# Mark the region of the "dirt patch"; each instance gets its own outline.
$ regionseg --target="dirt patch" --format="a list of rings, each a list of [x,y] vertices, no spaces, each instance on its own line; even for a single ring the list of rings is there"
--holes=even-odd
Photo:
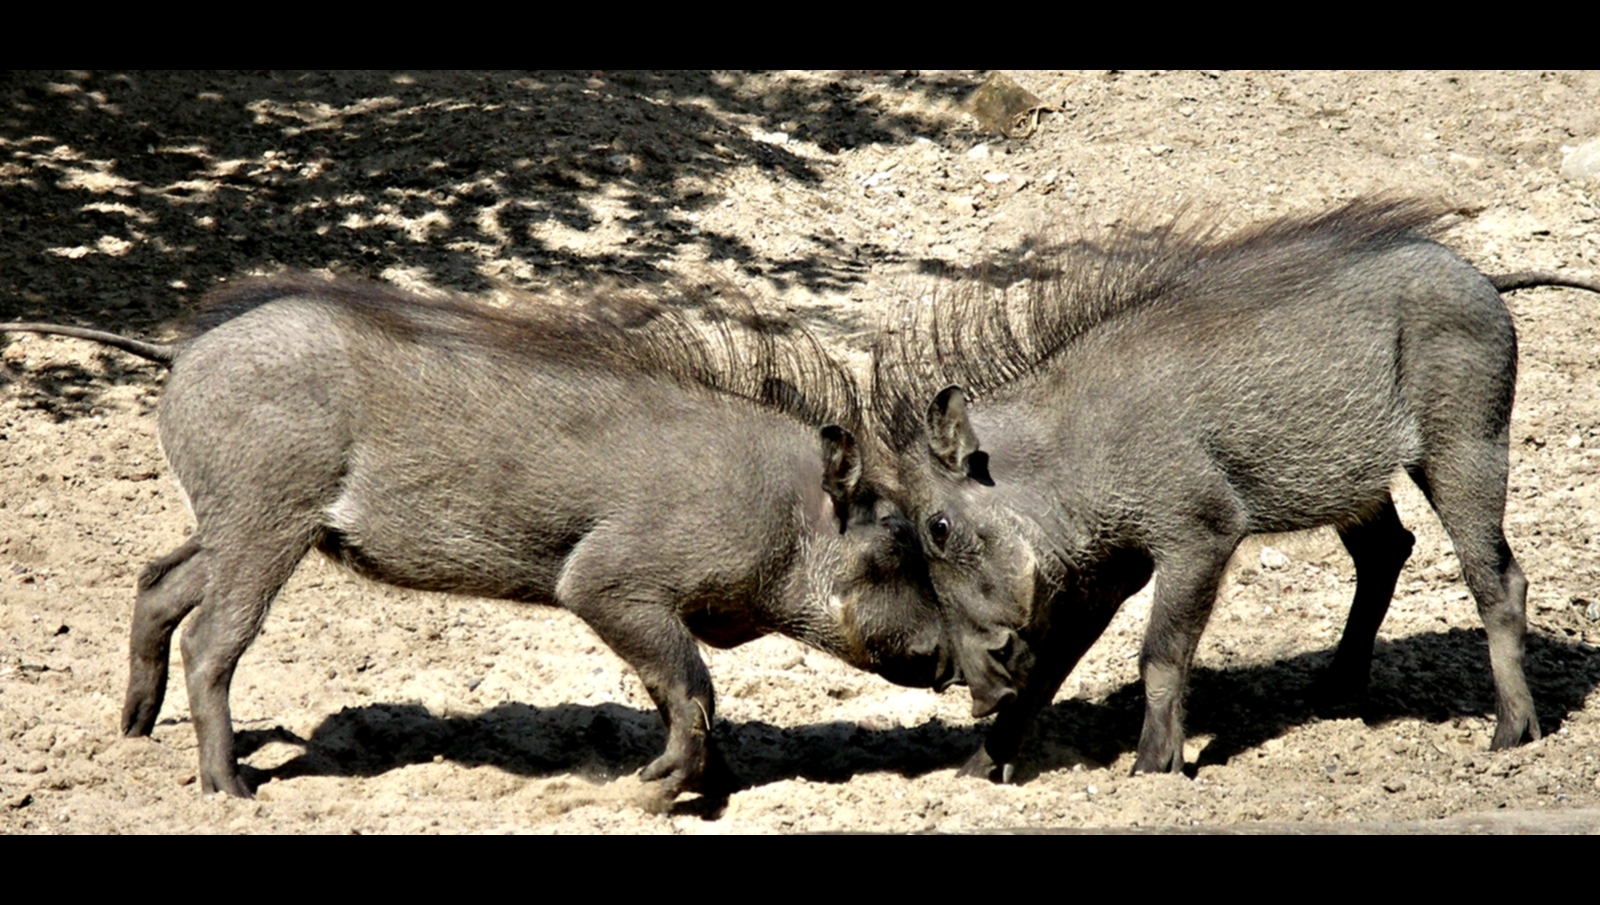
[[[781,638],[706,654],[721,697],[717,737],[748,786],[724,803],[687,802],[653,814],[633,776],[665,740],[641,683],[581,623],[560,611],[399,591],[354,580],[319,559],[305,562],[240,667],[232,699],[244,762],[261,785],[257,801],[200,797],[184,688],[175,680],[153,740],[117,738],[134,576],[193,527],[155,443],[162,371],[73,340],[7,337],[0,368],[0,832],[898,831],[1100,827],[1363,828],[1411,820],[1448,832],[1593,829],[1600,800],[1600,379],[1594,296],[1542,289],[1510,296],[1523,347],[1506,530],[1530,581],[1528,671],[1547,738],[1514,751],[1487,752],[1494,707],[1483,631],[1439,524],[1409,484],[1396,490],[1402,517],[1419,537],[1378,644],[1371,702],[1342,720],[1315,717],[1306,692],[1336,642],[1354,585],[1349,560],[1330,532],[1254,541],[1239,553],[1200,651],[1188,722],[1194,777],[1128,777],[1142,706],[1135,664],[1149,593],[1132,599],[1045,713],[1013,787],[954,779],[954,770],[982,738],[963,693],[902,690]],[[1600,186],[1562,179],[1563,150],[1600,136],[1597,73],[1322,73],[1014,72],[1046,106],[1026,139],[986,135],[963,109],[984,73],[12,73],[0,81],[0,319],[52,319],[159,337],[219,280],[294,266],[363,275],[407,285],[506,294],[616,281],[652,283],[709,269],[802,316],[843,354],[860,357],[877,316],[946,274],[1019,252],[1029,232],[1201,205],[1234,227],[1380,190],[1443,196],[1462,212],[1446,242],[1486,272],[1539,268],[1600,274]]]

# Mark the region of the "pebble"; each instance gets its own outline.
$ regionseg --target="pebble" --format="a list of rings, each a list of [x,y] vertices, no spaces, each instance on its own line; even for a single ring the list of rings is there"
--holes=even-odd
[[[1274,548],[1267,546],[1261,549],[1260,560],[1263,569],[1275,570],[1284,568],[1288,562],[1287,556]]]
[[[971,196],[959,196],[945,199],[945,206],[953,212],[965,214],[972,214],[977,212],[977,203],[975,198]]]
[[[1572,149],[1565,156],[1559,173],[1565,179],[1576,182],[1586,182],[1600,176],[1600,138],[1596,138]]]

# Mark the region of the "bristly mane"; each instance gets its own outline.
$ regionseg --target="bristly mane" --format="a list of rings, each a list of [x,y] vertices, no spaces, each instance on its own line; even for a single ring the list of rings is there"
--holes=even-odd
[[[209,294],[202,308],[186,325],[188,335],[196,335],[267,303],[301,295],[334,305],[396,340],[503,357],[521,357],[575,367],[655,376],[741,398],[813,426],[838,424],[858,433],[863,430],[861,394],[849,370],[826,352],[816,337],[796,321],[760,313],[751,299],[729,286],[605,292],[573,297],[573,305],[529,297],[503,309],[458,294],[427,298],[386,284],[291,273],[233,282]]]
[[[1356,200],[1321,214],[1284,217],[1223,237],[1214,220],[1181,215],[1165,225],[1149,228],[1121,227],[1100,238],[1040,244],[1023,264],[986,271],[947,285],[887,316],[874,349],[871,412],[879,433],[898,451],[905,452],[922,437],[927,404],[947,385],[961,385],[974,399],[1047,370],[1053,359],[1091,329],[1127,313],[1193,298],[1252,297],[1275,302],[1322,278],[1349,253],[1381,250],[1431,235],[1451,209],[1435,202],[1381,197]]]

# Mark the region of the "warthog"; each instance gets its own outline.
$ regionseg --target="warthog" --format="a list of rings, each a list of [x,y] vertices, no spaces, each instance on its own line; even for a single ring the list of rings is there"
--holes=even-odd
[[[510,314],[466,300],[430,301],[379,285],[290,276],[234,284],[213,296],[190,338],[171,346],[53,325],[0,325],[0,329],[72,333],[172,365],[160,404],[160,437],[172,472],[186,493],[198,526],[190,539],[146,568],[138,582],[122,730],[131,737],[150,734],[165,693],[171,635],[189,615],[181,643],[204,790],[250,796],[236,762],[228,692],[237,662],[258,631],[276,594],[308,550],[317,549],[362,575],[401,587],[559,605],[578,615],[640,675],[668,730],[667,750],[641,772],[666,797],[727,781],[708,734],[714,710],[712,683],[694,639],[725,648],[777,631],[905,685],[942,687],[955,679],[916,533],[865,473],[854,432],[861,408],[853,380],[804,331],[749,317],[696,322],[681,310],[622,299],[582,308],[546,306]]]
[[[1230,557],[1246,535],[1334,526],[1357,567],[1355,599],[1326,683],[1337,697],[1359,696],[1367,685],[1375,637],[1413,543],[1390,498],[1390,479],[1403,468],[1426,495],[1451,538],[1487,631],[1497,699],[1496,749],[1539,738],[1540,728],[1523,672],[1526,582],[1502,533],[1517,349],[1512,320],[1497,291],[1554,283],[1600,291],[1600,284],[1534,272],[1487,278],[1427,236],[1445,211],[1420,202],[1366,199],[1317,216],[1286,218],[1222,239],[1203,227],[1172,226],[1059,247],[1001,300],[969,283],[933,305],[878,351],[874,400],[901,458],[902,505],[918,527],[942,605],[973,620],[972,630],[951,629],[977,715],[1001,711],[984,744],[962,772],[1006,779],[1029,726],[1124,600],[1155,576],[1153,607],[1139,662],[1147,703],[1134,772],[1181,770],[1183,699],[1194,653]]]

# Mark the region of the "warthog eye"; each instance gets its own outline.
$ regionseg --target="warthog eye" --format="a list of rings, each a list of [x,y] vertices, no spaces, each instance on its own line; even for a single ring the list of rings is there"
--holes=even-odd
[[[951,523],[948,517],[944,513],[939,513],[930,518],[928,524],[928,531],[935,544],[943,548],[950,535]]]

